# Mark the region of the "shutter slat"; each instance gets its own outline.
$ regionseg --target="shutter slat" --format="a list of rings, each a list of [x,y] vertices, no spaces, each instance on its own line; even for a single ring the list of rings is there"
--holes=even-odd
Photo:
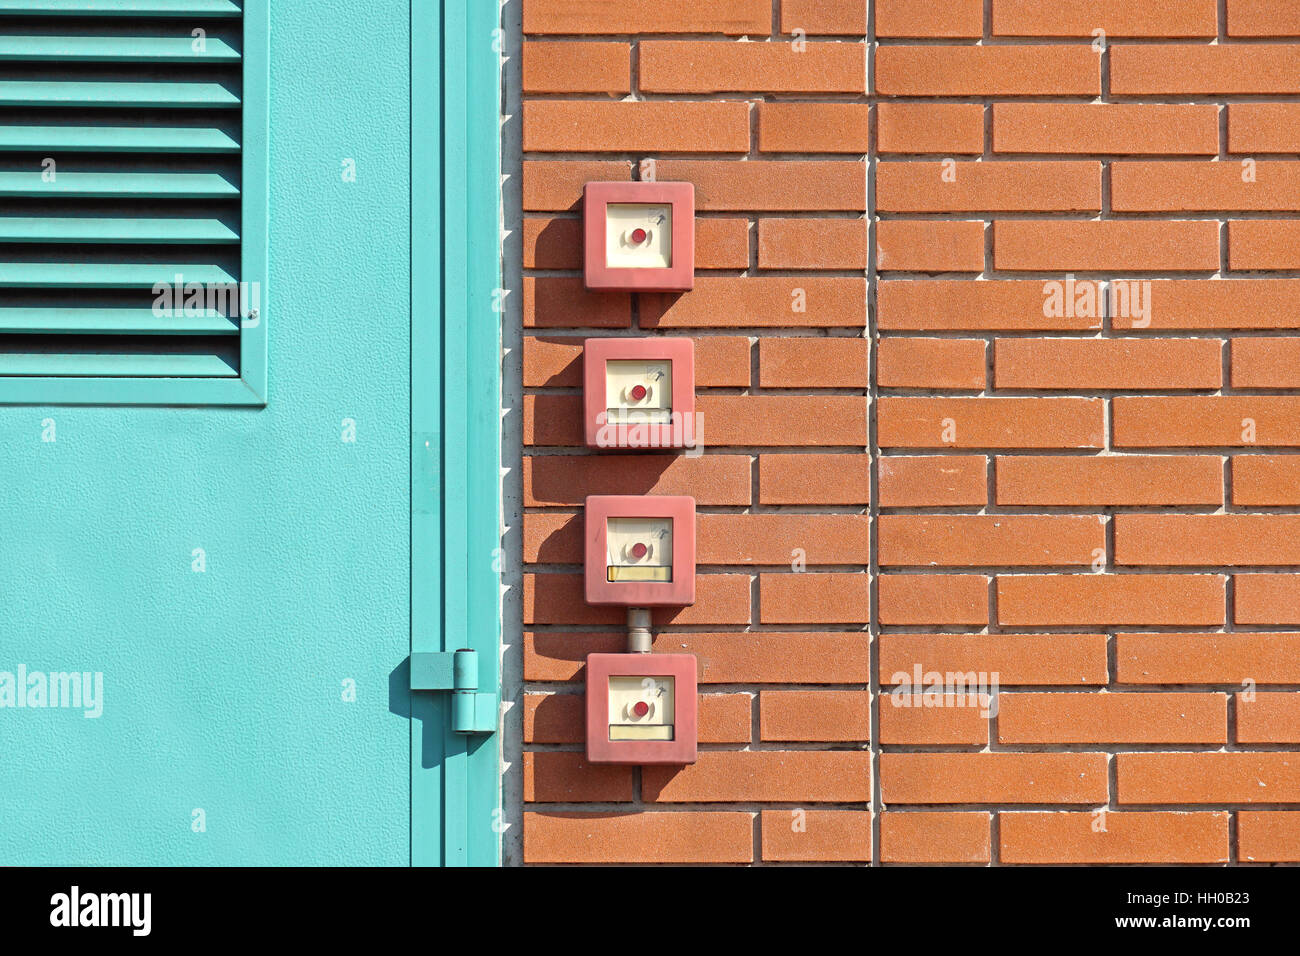
[[[232,108],[240,105],[240,98],[218,83],[89,82],[15,81],[0,81],[0,107],[121,107],[154,108]]]
[[[218,266],[197,264],[101,263],[0,262],[0,288],[51,288],[152,289],[156,284],[179,285],[178,276],[185,284],[198,283],[207,286],[235,284],[237,280]]]
[[[164,62],[239,62],[240,54],[220,39],[206,38],[203,52],[195,52],[192,38],[2,36],[0,40],[0,61],[118,62],[123,61]]]
[[[129,219],[0,217],[0,242],[61,243],[129,243],[226,244],[239,242],[239,235],[217,219]]]
[[[0,197],[127,197],[173,199],[233,198],[239,195],[239,190],[219,174],[199,173],[57,173],[53,182],[45,182],[41,172],[0,172]]]
[[[0,0],[0,15],[136,16],[169,17],[240,17],[241,8],[231,0]]]
[[[98,376],[119,377],[236,377],[239,371],[219,355],[162,353],[153,355],[124,349],[119,353],[0,352],[0,375],[23,376],[80,377]]]
[[[176,128],[61,126],[0,126],[0,151],[12,152],[49,151],[78,151],[116,153],[130,152],[171,153],[239,153],[240,145],[222,130],[210,128]]]
[[[109,309],[74,308],[0,308],[0,333],[107,334],[166,335],[239,335],[239,324],[234,320],[216,311],[205,311],[195,315],[179,314],[173,317],[158,315],[148,309],[113,308]]]

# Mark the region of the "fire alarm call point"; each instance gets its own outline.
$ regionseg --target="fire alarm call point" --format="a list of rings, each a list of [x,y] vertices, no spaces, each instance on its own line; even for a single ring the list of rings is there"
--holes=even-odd
[[[692,447],[695,443],[694,344],[690,338],[592,338],[584,341],[584,411],[586,444],[592,448],[651,449]]]
[[[583,188],[585,284],[589,290],[652,292],[691,291],[694,281],[694,185],[688,183],[628,182],[590,182]]]

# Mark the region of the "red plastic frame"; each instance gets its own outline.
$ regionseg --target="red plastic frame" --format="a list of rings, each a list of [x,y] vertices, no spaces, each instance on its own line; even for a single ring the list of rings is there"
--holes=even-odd
[[[649,764],[691,764],[696,762],[698,734],[697,661],[695,655],[683,654],[590,654],[586,666],[587,693],[587,762],[592,763]],[[669,676],[674,678],[674,739],[670,741],[612,741],[608,739],[609,702],[608,698],[610,676]]]
[[[631,607],[686,606],[695,603],[695,562],[696,538],[695,499],[688,496],[647,496],[614,495],[587,497],[585,503],[585,595],[587,603],[593,605],[619,605]],[[673,519],[672,581],[666,582],[611,582],[607,580],[606,549],[607,520],[612,517],[648,518],[667,517]]]
[[[591,338],[584,341],[584,398],[585,442],[588,447],[627,450],[650,450],[692,447],[696,444],[694,369],[694,341],[688,338]],[[612,360],[670,361],[672,365],[671,420],[666,424],[606,425],[604,419],[607,413],[606,380],[606,363]]]
[[[584,271],[586,288],[590,290],[648,292],[690,291],[694,285],[694,184],[681,182],[588,182],[584,188]],[[670,205],[672,209],[671,265],[666,268],[610,268],[605,261],[606,239],[606,205],[611,203],[637,203]]]

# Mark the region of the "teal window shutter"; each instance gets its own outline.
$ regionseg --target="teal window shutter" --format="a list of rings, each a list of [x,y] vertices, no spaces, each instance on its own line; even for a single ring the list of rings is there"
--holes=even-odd
[[[267,393],[267,118],[268,0],[0,0],[0,404],[264,405]]]

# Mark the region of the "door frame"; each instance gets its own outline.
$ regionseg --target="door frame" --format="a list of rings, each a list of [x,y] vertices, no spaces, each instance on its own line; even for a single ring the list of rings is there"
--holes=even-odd
[[[411,0],[410,65],[411,95],[411,652],[478,651],[478,689],[500,693],[500,301],[500,8],[496,0]],[[411,698],[411,861],[413,865],[495,866],[500,864],[501,800],[500,733],[467,735],[452,731],[450,694],[415,693]]]

